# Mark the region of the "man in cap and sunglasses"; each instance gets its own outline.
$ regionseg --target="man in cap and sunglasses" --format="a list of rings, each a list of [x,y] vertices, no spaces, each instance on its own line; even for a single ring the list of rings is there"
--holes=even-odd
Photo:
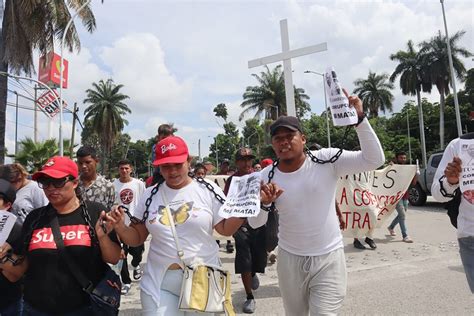
[[[240,273],[246,294],[246,300],[243,305],[243,313],[254,313],[256,307],[256,303],[253,295],[252,290],[256,290],[259,286],[259,281],[257,273],[264,273],[267,260],[267,254],[265,246],[265,227],[253,229],[246,221],[234,235],[236,249],[235,266],[235,273]],[[240,148],[235,154],[235,163],[237,168],[237,172],[228,178],[223,192],[227,195],[233,176],[243,176],[253,172],[252,165],[255,158],[250,148]]]
[[[296,117],[288,116],[279,117],[270,127],[272,147],[278,158],[278,164],[266,168],[261,172],[263,182],[261,193],[261,203],[268,208],[273,202],[279,216],[279,251],[277,267],[280,289],[286,315],[336,315],[340,309],[346,294],[347,276],[344,253],[344,246],[335,207],[337,180],[343,176],[376,169],[384,163],[384,154],[380,143],[364,114],[361,100],[355,96],[348,96],[349,105],[356,109],[359,119],[355,128],[360,144],[361,151],[342,151],[336,162],[328,161],[340,151],[336,148],[325,148],[312,152],[305,149],[306,139],[299,121]],[[266,224],[269,212],[261,211],[257,217],[248,219],[251,226],[256,228]],[[267,183],[270,175],[271,182]]]
[[[107,219],[104,206],[99,203],[79,200],[75,191],[78,185],[78,168],[75,162],[66,157],[55,156],[49,159],[43,167],[41,171],[34,173],[32,177],[44,191],[50,203],[46,206],[36,209],[29,213],[25,220],[22,231],[23,249],[18,253],[24,257],[24,261],[12,267],[12,273],[19,279],[24,273],[24,312],[28,315],[71,314],[80,315],[92,312],[89,294],[85,292],[58,251],[52,228],[57,225],[63,239],[64,249],[81,270],[84,275],[94,286],[102,279],[109,268],[106,263],[116,264],[120,256],[120,246],[111,224]],[[16,255],[14,259],[20,259]]]

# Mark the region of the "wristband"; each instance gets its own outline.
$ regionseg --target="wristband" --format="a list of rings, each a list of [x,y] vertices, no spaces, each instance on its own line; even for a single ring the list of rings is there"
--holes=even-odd
[[[360,122],[361,124],[362,122],[366,117],[366,114],[364,113],[360,116],[358,116],[358,121],[355,125],[355,127],[359,126]]]

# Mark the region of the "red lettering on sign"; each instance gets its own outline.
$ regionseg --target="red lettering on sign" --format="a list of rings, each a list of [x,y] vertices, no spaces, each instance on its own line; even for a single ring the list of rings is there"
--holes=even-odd
[[[344,204],[348,205],[347,195],[345,186],[342,190],[341,198],[339,204]],[[345,203],[343,203],[343,199],[345,199]]]

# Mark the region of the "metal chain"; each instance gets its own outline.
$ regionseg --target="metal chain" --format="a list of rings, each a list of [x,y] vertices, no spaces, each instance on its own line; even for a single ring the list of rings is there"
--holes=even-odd
[[[92,241],[98,246],[99,242],[96,233],[95,228],[92,224],[92,221],[85,202],[81,197],[80,200],[80,206],[82,211],[82,215],[85,221],[89,228],[89,234]],[[104,233],[107,233],[104,227],[106,226],[101,227],[104,229]]]
[[[320,159],[313,155],[309,149],[305,148],[305,152],[310,158],[314,163],[320,164],[333,163],[337,161],[341,155],[343,151],[342,147],[343,148],[347,139],[347,137],[350,131],[350,126],[347,126],[343,136],[343,141],[342,139],[341,147],[334,156],[327,160],[324,160]],[[268,182],[266,183],[270,183],[274,176],[275,169],[279,163],[279,162],[278,158],[272,165],[272,167],[268,175]],[[271,202],[273,203],[268,207],[261,205],[261,209],[268,212],[273,211],[277,211],[275,204],[275,202]]]
[[[217,193],[214,188],[211,184],[200,177],[196,177],[193,175],[194,176],[190,176],[194,179],[199,183],[203,185],[210,191],[214,194],[215,198],[222,204],[226,203],[225,202],[225,198],[224,198]]]
[[[451,194],[447,193],[446,188],[445,190],[443,183],[443,179],[445,178],[444,174],[441,178],[439,178],[440,187],[440,191],[443,196],[445,197],[454,198],[455,196],[455,194]]]

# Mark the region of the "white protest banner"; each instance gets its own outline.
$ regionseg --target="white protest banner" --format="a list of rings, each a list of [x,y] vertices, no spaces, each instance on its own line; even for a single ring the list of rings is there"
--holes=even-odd
[[[4,244],[8,238],[13,227],[16,221],[17,217],[13,214],[4,210],[0,210],[0,246]]]
[[[326,98],[329,99],[331,115],[335,126],[343,126],[356,124],[358,121],[358,117],[357,112],[354,107],[349,107],[349,103],[348,99],[343,92],[338,80],[336,73],[332,67],[328,67],[325,74]]]
[[[382,226],[385,221],[393,211],[396,205],[406,192],[416,172],[416,165],[403,165],[393,164],[381,170],[370,171],[343,177],[339,180],[336,193],[336,200],[339,204],[344,219],[346,224],[343,234],[347,237],[364,237],[368,231]]]
[[[460,147],[458,152],[460,153],[459,157],[462,162],[462,166],[460,178],[460,188],[461,192],[465,192],[474,190],[474,139],[459,139],[459,145]]]
[[[219,215],[224,218],[235,217],[256,217],[260,211],[260,173],[256,172],[251,174],[239,177],[233,176],[225,202],[219,210]]]

